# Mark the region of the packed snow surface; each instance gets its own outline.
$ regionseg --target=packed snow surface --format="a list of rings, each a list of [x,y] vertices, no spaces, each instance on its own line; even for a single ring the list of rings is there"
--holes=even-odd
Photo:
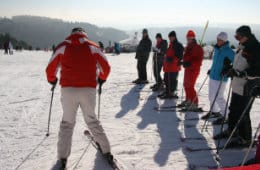
[[[161,112],[155,111],[153,107],[170,106],[181,103],[183,75],[183,69],[180,73],[179,78],[178,94],[181,97],[177,100],[159,100],[155,98],[158,93],[151,92],[150,87],[154,81],[151,75],[151,56],[147,67],[150,84],[143,86],[135,86],[130,82],[136,78],[136,61],[133,53],[117,55],[107,55],[112,68],[110,77],[104,86],[101,98],[101,121],[111,143],[112,152],[117,160],[125,169],[134,170],[164,170],[205,169],[209,167],[215,167],[219,164],[215,161],[216,151],[207,150],[194,152],[190,152],[187,148],[202,148],[215,147],[216,143],[211,136],[221,131],[219,126],[213,127],[210,121],[207,131],[201,132],[204,121],[197,119],[206,113],[181,113],[177,111]],[[62,110],[60,102],[60,86],[55,89],[49,137],[45,137],[51,96],[50,85],[46,82],[45,69],[52,52],[16,52],[12,55],[5,55],[0,50],[0,164],[1,170],[11,170],[15,169],[26,170],[49,170],[56,161],[56,148],[59,125],[62,115]],[[86,129],[80,109],[77,116],[77,123],[74,132],[71,156],[68,161],[68,169],[89,170],[105,170],[110,168],[93,146],[89,144],[89,139],[82,133]],[[241,162],[246,152],[245,150],[226,150],[220,152],[221,166],[235,166]],[[206,83],[199,95],[200,105],[205,110],[209,110],[208,93],[208,83]],[[259,100],[256,100],[251,112],[251,116],[254,132],[260,119],[259,111],[260,107]],[[210,60],[204,60],[201,73],[196,85],[197,90],[201,85],[211,64]],[[252,158],[255,149],[249,153]]]

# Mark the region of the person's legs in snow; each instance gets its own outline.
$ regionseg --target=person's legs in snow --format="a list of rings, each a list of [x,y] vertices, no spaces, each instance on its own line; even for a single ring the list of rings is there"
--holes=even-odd
[[[101,126],[100,122],[97,118],[95,113],[96,97],[96,89],[92,88],[81,88],[80,91],[79,98],[80,96],[80,106],[83,112],[84,119],[90,131],[93,136],[95,141],[98,143],[101,148],[103,154],[109,153],[110,151],[110,144],[102,126]]]
[[[63,110],[63,115],[62,120],[60,126],[59,136],[58,141],[58,148],[57,146],[58,154],[58,158],[59,160],[63,159],[67,159],[69,157],[71,150],[72,137],[75,123],[76,114],[79,106],[79,102],[78,102],[76,97],[75,88],[62,88],[61,91],[61,102]]]

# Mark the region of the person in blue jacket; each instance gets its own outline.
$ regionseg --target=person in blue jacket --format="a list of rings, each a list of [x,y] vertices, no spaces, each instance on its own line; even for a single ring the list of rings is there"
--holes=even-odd
[[[234,60],[234,55],[235,55],[234,51],[230,48],[230,45],[228,40],[228,36],[226,32],[222,32],[218,34],[217,39],[217,43],[214,48],[214,52],[212,65],[210,70],[208,71],[209,77],[209,93],[208,98],[209,96],[210,106],[214,105],[213,106],[211,112],[202,117],[202,119],[206,119],[210,117],[210,116],[214,117],[218,117],[219,118],[212,123],[214,124],[221,124],[222,122],[226,123],[228,118],[224,117],[226,105],[226,100],[224,96],[224,93],[226,89],[226,85],[229,79],[225,76],[225,72],[232,68],[232,64]],[[213,103],[216,95],[218,91],[218,93],[215,103]]]

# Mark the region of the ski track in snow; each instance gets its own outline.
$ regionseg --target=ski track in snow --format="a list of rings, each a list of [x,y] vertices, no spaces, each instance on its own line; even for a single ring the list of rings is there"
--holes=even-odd
[[[156,93],[151,92],[149,88],[152,83],[145,86],[134,86],[130,82],[136,78],[136,61],[133,53],[116,56],[107,55],[113,69],[107,82],[104,86],[101,102],[101,121],[111,143],[113,153],[116,159],[125,166],[125,169],[134,170],[154,170],[161,169],[166,170],[183,169],[205,169],[205,167],[216,167],[215,151],[188,152],[185,148],[186,146],[196,148],[215,147],[216,143],[211,137],[219,131],[220,127],[214,127],[209,123],[208,130],[201,134],[201,128],[205,122],[197,119],[203,115],[198,113],[162,112],[155,111],[153,107],[164,106],[170,106],[181,101],[168,100],[164,101],[155,99]],[[50,87],[45,78],[45,68],[51,56],[51,52],[15,52],[13,56],[5,55],[0,51],[0,133],[0,166],[2,170],[12,170],[19,166],[20,170],[49,170],[56,161],[56,147],[59,124],[62,114],[60,99],[60,87],[55,88],[50,130],[50,136],[46,138],[47,121],[51,94]],[[105,170],[110,168],[93,146],[89,145],[89,141],[83,133],[86,127],[80,110],[77,116],[77,123],[74,132],[72,150],[68,163],[68,169],[87,170]],[[239,164],[243,158],[246,150],[229,150],[221,152],[221,166],[234,166]],[[251,115],[254,132],[260,117],[259,113],[259,100],[257,99],[254,104]],[[209,111],[207,93],[208,87],[206,82],[199,96],[200,102],[204,109]],[[210,66],[211,61],[205,59],[199,79],[196,84],[197,90],[203,81]],[[180,71],[178,91],[181,97],[183,72]],[[151,83],[151,56],[147,66],[149,79]],[[254,149],[249,155],[254,155]],[[31,156],[25,159],[31,152]]]

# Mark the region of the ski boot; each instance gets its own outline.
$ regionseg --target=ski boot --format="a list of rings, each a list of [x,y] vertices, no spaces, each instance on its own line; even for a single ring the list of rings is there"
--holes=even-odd
[[[181,103],[176,106],[179,107],[179,108],[188,106],[190,103],[190,102],[186,100]]]
[[[67,159],[61,159],[57,160],[56,164],[53,166],[51,170],[66,170],[66,167]]]
[[[211,118],[216,118],[221,117],[223,116],[219,113],[221,112],[208,112],[207,114],[201,117],[201,119],[205,120]]]

